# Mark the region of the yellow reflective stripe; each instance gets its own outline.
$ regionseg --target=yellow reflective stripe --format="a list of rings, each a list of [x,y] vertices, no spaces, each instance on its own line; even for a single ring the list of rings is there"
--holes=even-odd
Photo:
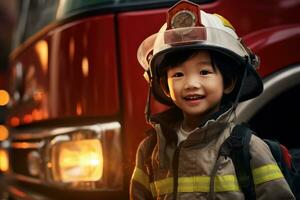
[[[255,185],[270,181],[281,178],[283,178],[283,175],[280,169],[277,164],[268,164],[255,169],[252,171],[253,175],[253,178]]]
[[[240,189],[237,180],[236,176],[230,175],[226,175],[222,176],[217,176],[216,178],[215,187],[215,191],[217,192],[234,191],[240,191]]]
[[[209,191],[209,187],[210,177],[204,176],[195,176],[193,177],[180,177],[178,181],[178,192],[194,192],[198,191],[207,192]]]
[[[213,15],[217,16],[222,22],[224,26],[233,29],[231,30],[235,30],[231,23],[224,17],[218,14],[214,13]]]
[[[140,169],[136,167],[134,170],[133,174],[132,179],[143,185],[144,187],[150,191],[150,187],[149,178],[147,174],[145,173]]]
[[[195,176],[191,177],[180,177],[178,180],[178,192],[209,192],[210,186],[210,177],[208,176]],[[240,191],[239,185],[238,185],[236,177],[232,175],[226,175],[222,176],[216,176],[215,181],[215,192],[236,191]],[[151,188],[152,194],[154,197],[160,195],[172,193],[173,189],[173,178],[171,177],[172,178],[168,178],[156,181],[152,183],[151,184]]]
[[[157,196],[164,194],[172,193],[173,189],[173,177],[169,177],[171,178],[162,179],[162,180],[155,181],[152,183],[151,184],[151,190],[152,194],[154,197]]]

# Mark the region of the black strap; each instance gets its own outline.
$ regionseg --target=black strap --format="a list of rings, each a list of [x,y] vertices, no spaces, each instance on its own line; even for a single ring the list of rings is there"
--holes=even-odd
[[[251,168],[250,163],[251,155],[250,157],[249,146],[252,131],[246,126],[241,124],[235,126],[231,134],[225,141],[222,145],[220,149],[219,155],[225,156],[229,156],[232,160],[234,165],[239,185],[245,196],[245,200],[255,200],[256,198],[255,188],[253,180]]]

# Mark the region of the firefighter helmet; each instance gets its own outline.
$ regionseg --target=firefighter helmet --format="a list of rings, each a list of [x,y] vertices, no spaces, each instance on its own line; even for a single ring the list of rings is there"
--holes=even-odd
[[[166,55],[172,52],[185,49],[199,49],[214,51],[234,60],[239,66],[244,68],[245,75],[243,83],[243,90],[240,91],[240,96],[238,101],[242,101],[256,97],[262,92],[263,88],[262,80],[257,73],[256,70],[259,64],[258,57],[249,50],[242,42],[235,32],[235,30],[228,20],[220,15],[207,13],[200,9],[198,5],[188,1],[184,0],[179,2],[169,9],[167,15],[167,21],[156,34],[152,35],[144,40],[141,44],[138,50],[137,55],[139,62],[145,70],[146,79],[151,82],[151,87],[153,87],[153,94],[157,100],[166,105],[172,105],[172,100],[164,93],[160,83],[160,79],[159,74],[160,66]],[[237,78],[243,79],[242,75]]]

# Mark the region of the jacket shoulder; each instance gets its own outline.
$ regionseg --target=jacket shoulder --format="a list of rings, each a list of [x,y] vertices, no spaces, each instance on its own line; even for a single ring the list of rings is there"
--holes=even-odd
[[[270,163],[276,163],[276,162],[267,144],[260,138],[254,134],[252,134],[250,141],[250,153],[252,157],[252,165],[254,165],[254,167],[258,167],[265,164]]]
[[[260,138],[252,133],[252,135],[250,142],[251,165],[254,181],[256,184],[256,193],[258,197],[266,196],[270,199],[295,199],[290,188],[278,166],[274,158],[268,145]]]
[[[144,161],[151,155],[154,148],[157,142],[157,137],[156,133],[154,129],[151,129],[147,131],[147,135],[140,143],[138,147],[137,154],[137,159]]]

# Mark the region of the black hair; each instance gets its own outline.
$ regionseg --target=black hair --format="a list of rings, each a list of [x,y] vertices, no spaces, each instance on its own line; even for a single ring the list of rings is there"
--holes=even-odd
[[[232,92],[228,94],[224,94],[223,97],[222,102],[230,103],[234,102],[238,92],[240,85],[241,79],[243,71],[244,67],[232,58],[220,52],[211,50],[207,50],[211,58],[212,66],[214,70],[219,69],[222,75],[223,79],[223,83],[225,87],[233,81],[236,81],[235,86]],[[169,92],[168,88],[167,79],[167,73],[168,69],[172,68],[179,65],[183,63],[195,55],[202,50],[196,49],[189,49],[185,50],[180,50],[171,52],[166,54],[161,64],[157,69],[156,74],[159,78],[161,83],[161,86],[164,91]]]

